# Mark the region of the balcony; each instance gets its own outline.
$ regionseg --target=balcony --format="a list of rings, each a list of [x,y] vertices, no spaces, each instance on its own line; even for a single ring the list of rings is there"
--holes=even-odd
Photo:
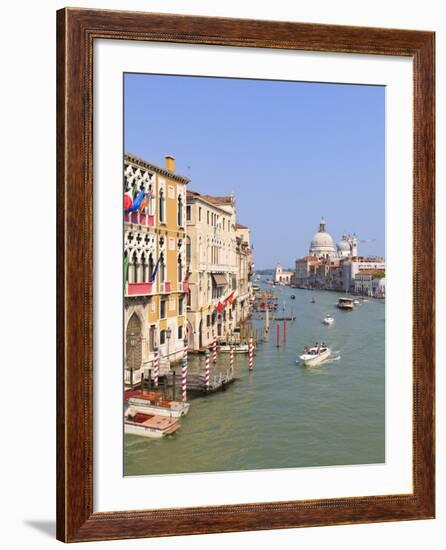
[[[144,214],[137,212],[130,213],[124,213],[124,222],[129,223],[138,224],[143,226],[152,227],[154,226],[154,216],[149,214]]]
[[[153,282],[142,282],[140,283],[128,283],[127,287],[126,296],[146,296],[152,293]]]
[[[160,282],[160,292],[163,293],[168,293],[172,291],[172,286],[170,281]]]

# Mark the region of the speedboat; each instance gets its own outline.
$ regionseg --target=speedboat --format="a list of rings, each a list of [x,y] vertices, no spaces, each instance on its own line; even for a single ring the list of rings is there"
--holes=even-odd
[[[130,406],[125,412],[125,417],[124,430],[126,434],[132,434],[154,439],[158,439],[172,434],[177,431],[180,427],[178,420],[163,416],[156,415],[137,412],[134,407]]]
[[[190,403],[174,400],[164,398],[159,392],[153,391],[146,392],[134,392],[127,400],[127,404],[133,408],[135,412],[168,417],[173,418],[178,418],[187,414],[190,407]]]
[[[304,348],[304,353],[299,356],[300,361],[303,365],[312,367],[320,364],[326,360],[331,356],[331,349],[326,346],[317,346],[319,347]]]
[[[359,305],[360,303],[361,302],[357,299],[354,299],[353,302],[355,305]]]
[[[334,319],[331,315],[327,314],[326,314],[323,320],[323,323],[327,325],[332,325],[334,323]]]

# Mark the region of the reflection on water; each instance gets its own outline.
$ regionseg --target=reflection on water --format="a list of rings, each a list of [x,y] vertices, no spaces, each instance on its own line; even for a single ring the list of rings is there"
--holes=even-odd
[[[248,372],[248,356],[235,355],[235,375],[239,380],[220,393],[192,400],[189,415],[181,420],[182,428],[173,436],[157,441],[130,435],[125,435],[124,448],[125,475],[133,475],[258,469],[349,464],[379,463],[384,461],[384,356],[385,310],[384,303],[372,300],[359,306],[352,312],[339,311],[335,306],[338,295],[334,293],[282,288],[279,295],[280,305],[292,306],[297,317],[295,323],[287,322],[287,343],[277,349],[275,328],[272,323],[268,342],[259,345],[256,351],[254,371]],[[317,342],[325,341],[334,352],[328,361],[316,367],[304,367],[295,362],[305,346]],[[191,372],[204,370],[204,357],[189,355]],[[229,367],[229,354],[220,354],[214,373]],[[327,311],[334,315],[335,321],[330,327],[321,323]],[[260,335],[263,325],[263,319],[253,321]],[[289,294],[295,294],[296,300],[289,300]],[[313,296],[317,302],[310,303]]]

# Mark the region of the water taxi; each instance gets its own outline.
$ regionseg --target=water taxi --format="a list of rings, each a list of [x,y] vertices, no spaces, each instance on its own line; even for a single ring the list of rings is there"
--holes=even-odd
[[[334,323],[334,319],[331,315],[327,314],[326,314],[322,322],[327,325],[332,325]]]
[[[132,434],[155,439],[159,439],[168,435],[175,433],[180,427],[178,420],[162,416],[137,412],[134,407],[128,407],[125,414],[124,430],[126,434]]]
[[[354,300],[351,298],[346,297],[342,297],[338,299],[337,307],[340,309],[352,311],[354,307]]]
[[[306,366],[315,366],[320,364],[326,360],[331,356],[331,349],[324,345],[319,346],[315,347],[307,348],[309,347],[304,348],[304,353],[301,355],[299,357],[301,363]]]
[[[160,393],[155,391],[146,391],[144,392],[132,392],[133,394],[127,400],[128,406],[132,407],[136,412],[141,413],[177,418],[184,416],[189,412],[190,404],[186,402],[168,399],[164,399]]]

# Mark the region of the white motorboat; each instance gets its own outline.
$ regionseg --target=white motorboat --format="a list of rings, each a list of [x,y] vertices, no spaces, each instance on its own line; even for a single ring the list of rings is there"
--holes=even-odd
[[[323,323],[327,325],[332,325],[334,323],[334,319],[331,315],[327,314],[326,314],[323,320]]]
[[[230,353],[232,347],[235,354],[236,353],[249,353],[249,344],[237,343],[233,344],[220,344],[218,348],[219,352],[224,353]]]
[[[356,305],[359,305],[360,303],[360,301],[358,299],[354,299],[353,303]]]
[[[126,434],[132,434],[150,438],[158,439],[166,436],[172,434],[180,428],[180,425],[177,419],[173,419],[162,416],[142,413],[136,411],[134,407],[129,407],[125,412],[125,417],[124,430]]]
[[[152,399],[150,394],[147,396],[143,394],[142,395],[129,398],[127,402],[136,412],[173,418],[179,418],[186,415],[189,411],[190,407],[190,403],[164,399]],[[154,392],[149,392],[153,394]]]
[[[317,346],[319,347],[305,348],[303,354],[299,356],[300,361],[303,365],[308,366],[315,366],[320,364],[326,360],[331,356],[331,349],[326,346]]]

